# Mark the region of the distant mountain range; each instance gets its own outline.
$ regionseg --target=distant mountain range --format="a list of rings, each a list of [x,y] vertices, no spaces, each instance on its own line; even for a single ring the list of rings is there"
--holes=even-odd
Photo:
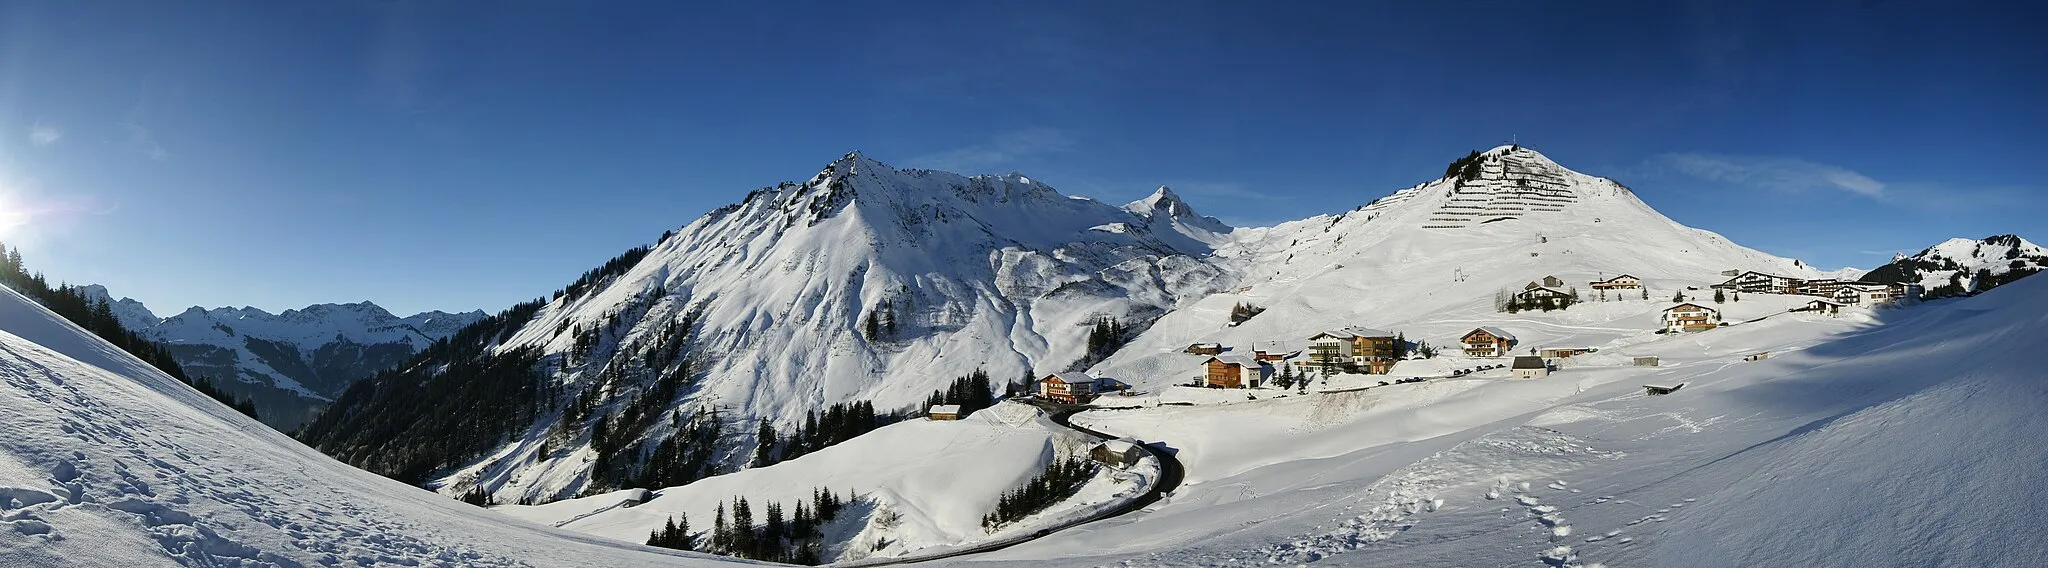
[[[453,313],[431,311],[400,318],[373,303],[319,304],[275,314],[251,307],[206,309],[196,306],[169,317],[159,317],[141,302],[128,298],[113,299],[103,286],[84,286],[87,296],[107,301],[124,326],[149,339],[164,343],[182,368],[192,377],[207,377],[224,391],[254,400],[264,422],[287,432],[300,427],[352,384],[379,371],[393,368],[427,346],[485,317],[483,312]]]

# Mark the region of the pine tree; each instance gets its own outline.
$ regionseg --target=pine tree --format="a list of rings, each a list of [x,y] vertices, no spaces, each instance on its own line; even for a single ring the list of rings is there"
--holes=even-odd
[[[1686,301],[1685,297],[1682,290],[1675,293],[1672,301],[1681,303]]]
[[[1725,303],[1726,298],[1722,289],[1717,288],[1714,290],[1713,301],[1718,304]]]

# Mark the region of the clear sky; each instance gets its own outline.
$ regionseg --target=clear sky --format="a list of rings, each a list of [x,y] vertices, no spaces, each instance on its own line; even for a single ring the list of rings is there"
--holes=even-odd
[[[977,173],[1021,171],[1067,192],[1122,203],[1169,183],[1200,211],[1245,226],[1343,210],[1440,174],[1451,159],[1516,138],[1577,171],[1619,179],[1671,218],[1824,267],[1875,265],[1950,237],[2011,233],[2048,240],[2047,152],[2033,144],[2048,130],[2048,11],[2035,2],[1692,3],[1520,2],[1069,3],[447,2],[0,2],[0,240],[25,247],[31,267],[74,283],[102,283],[167,315],[190,305],[282,308],[370,299],[402,314],[429,309],[495,309],[560,288],[579,273],[756,188],[805,178],[850,149],[891,164]]]

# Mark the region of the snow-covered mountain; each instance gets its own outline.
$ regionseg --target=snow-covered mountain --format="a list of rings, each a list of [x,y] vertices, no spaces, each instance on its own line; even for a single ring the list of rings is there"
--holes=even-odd
[[[157,316],[142,303],[130,298],[114,299],[102,285],[83,287],[90,298],[106,301],[124,326],[146,338],[164,344],[189,376],[209,378],[225,392],[254,400],[264,421],[282,430],[292,430],[310,419],[350,385],[377,372],[395,367],[434,341],[446,337],[486,316],[482,311],[454,314],[434,310],[401,318],[368,301],[348,304],[318,304],[274,314],[253,307],[205,309],[195,306],[167,318]]]
[[[954,378],[981,368],[1002,379],[1087,366],[1142,387],[1184,382],[1192,370],[1169,354],[1193,341],[1253,342],[1303,339],[1315,329],[1408,322],[1551,274],[1584,283],[1625,272],[1644,279],[1665,298],[1674,288],[1736,268],[1811,277],[1819,273],[1796,260],[1774,257],[1664,218],[1615,181],[1575,173],[1526,148],[1504,146],[1460,160],[1453,175],[1396,192],[1353,210],[1264,228],[1234,229],[1196,213],[1165,188],[1123,208],[1060,193],[1023,175],[974,176],[891,168],[855,152],[803,182],[772,186],[704,216],[651,247],[624,255],[503,329],[481,334],[496,355],[532,354],[545,374],[533,425],[485,436],[513,442],[453,459],[467,463],[432,484],[454,494],[481,484],[504,502],[561,498],[591,490],[594,463],[618,467],[613,454],[639,456],[708,414],[733,419],[765,418],[787,432],[809,410],[848,400],[871,401],[881,408],[910,408]],[[391,474],[402,468],[374,464],[445,431],[363,437],[379,415],[435,413],[389,388],[369,384],[362,400],[312,428],[315,444]],[[1089,354],[1090,331],[1102,317],[1118,319],[1135,339],[1099,365]],[[646,401],[663,376],[690,376],[674,400]],[[589,435],[600,417],[628,449],[591,447]],[[1226,326],[1229,309],[1243,301],[1269,310],[1241,326]],[[441,372],[428,361],[415,361],[418,382]],[[723,444],[751,445],[751,436],[727,436]],[[695,357],[673,357],[686,338]],[[646,420],[654,412],[675,414],[671,421]]]
[[[1122,207],[1062,193],[1019,174],[974,176],[891,167],[852,152],[805,181],[760,189],[673,232],[649,249],[632,251],[569,287],[489,341],[496,356],[533,352],[544,361],[548,395],[592,401],[606,421],[626,416],[628,406],[694,416],[717,411],[740,418],[769,417],[788,429],[808,411],[842,401],[869,400],[884,410],[911,408],[958,377],[983,369],[1005,381],[1086,365],[1088,334],[1100,318],[1117,318],[1125,329],[1138,329],[1180,304],[1226,288],[1232,277],[1204,260],[1231,229],[1199,215],[1165,188],[1145,200]],[[537,443],[520,428],[513,444],[491,452],[441,485],[452,493],[479,482],[498,491],[500,501],[559,498],[586,490],[593,461],[610,461],[587,446],[594,421],[579,410],[538,416],[538,432],[555,443]],[[353,440],[354,418],[379,415],[381,407],[354,408],[316,423],[308,437],[327,449],[362,452],[364,461],[397,455],[375,448],[400,440]],[[645,428],[625,434],[637,448],[661,442],[685,427],[680,419],[646,423]],[[687,374],[688,387],[675,399],[646,403],[661,378]],[[568,447],[570,459],[536,459],[536,452]],[[675,357],[687,336],[692,357]]]
[[[1924,286],[1926,298],[1934,298],[1967,295],[1987,290],[2048,268],[2048,251],[2016,235],[1992,235],[1980,240],[1953,238],[1910,256],[1900,255],[1887,264],[1864,274],[1860,280],[1881,283],[1916,283]]]

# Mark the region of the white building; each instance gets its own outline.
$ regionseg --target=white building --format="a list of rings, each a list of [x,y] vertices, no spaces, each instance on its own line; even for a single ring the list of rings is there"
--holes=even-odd
[[[1719,326],[1722,321],[1720,312],[1715,309],[1692,303],[1682,303],[1662,311],[1662,321],[1665,333],[1674,333],[1709,330]]]

